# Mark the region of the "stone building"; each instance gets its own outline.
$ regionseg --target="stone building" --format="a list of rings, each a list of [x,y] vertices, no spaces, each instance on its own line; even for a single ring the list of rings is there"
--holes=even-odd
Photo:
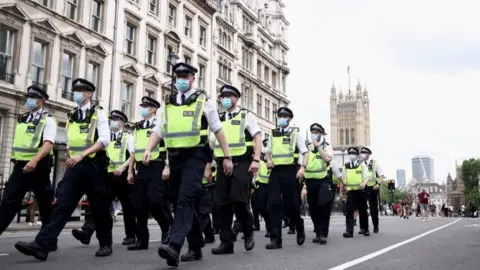
[[[453,180],[450,174],[448,174],[447,179],[447,200],[448,204],[453,206],[454,210],[454,212],[458,212],[458,211],[461,207],[462,203],[466,205],[465,198],[464,194],[465,188],[462,177],[461,176],[461,166],[456,165],[456,176]]]

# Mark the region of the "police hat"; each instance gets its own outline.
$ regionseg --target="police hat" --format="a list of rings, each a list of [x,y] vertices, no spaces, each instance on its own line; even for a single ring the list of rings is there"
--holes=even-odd
[[[318,131],[323,134],[326,135],[328,134],[325,131],[325,130],[322,125],[318,124],[319,123],[315,123],[311,125],[310,128],[311,131],[314,130]]]
[[[35,98],[42,98],[46,100],[50,99],[49,98],[49,95],[47,94],[45,90],[44,91],[41,87],[34,85],[31,86],[27,88],[27,92],[25,95],[26,97]]]
[[[226,85],[228,84],[224,85],[220,88],[220,96],[222,96],[224,94],[232,94],[239,98],[241,97],[241,93],[238,89],[231,85]]]
[[[157,109],[160,108],[160,103],[156,100],[150,97],[146,96],[142,97],[140,106],[145,105],[151,106],[157,108]]]
[[[125,122],[128,122],[128,118],[122,111],[118,110],[114,110],[110,112],[110,119],[114,119],[117,118]]]
[[[95,92],[96,88],[94,84],[89,81],[85,79],[79,78],[78,78],[72,81],[72,91],[84,91]]]
[[[173,70],[175,74],[186,74],[195,75],[198,71],[196,68],[188,64],[181,62],[173,66]]]
[[[285,107],[280,107],[277,111],[277,116],[280,117],[282,115],[286,115],[292,118],[294,117],[293,113],[289,108]]]
[[[359,150],[355,147],[350,147],[347,149],[347,153],[350,154],[354,154],[358,155],[359,154]]]
[[[360,153],[371,154],[372,154],[372,151],[367,147],[363,147],[360,149]]]

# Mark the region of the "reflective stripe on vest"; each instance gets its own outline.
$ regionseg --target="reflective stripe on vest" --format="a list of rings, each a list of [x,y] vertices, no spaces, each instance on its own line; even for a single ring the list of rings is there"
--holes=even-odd
[[[40,119],[36,125],[32,122],[26,123],[17,123],[15,130],[14,140],[12,150],[12,159],[19,161],[29,161],[33,159],[37,154],[39,150],[39,146],[41,143],[40,139],[41,139],[46,125],[47,113],[43,113]]]
[[[120,142],[116,141],[111,141],[107,148],[107,154],[109,158],[110,159],[108,169],[108,173],[113,172],[117,169],[126,161],[127,141],[127,134],[123,132]]]
[[[94,139],[95,135],[99,108],[96,106],[94,112],[90,120],[90,123],[67,122],[67,138],[69,149],[69,153],[71,157],[81,154],[85,150],[91,147],[95,143]],[[96,153],[94,153],[88,156],[91,158],[95,157]]]
[[[224,131],[230,151],[230,156],[234,157],[241,156],[245,154],[248,146],[253,146],[253,141],[246,142],[245,133],[246,125],[247,111],[241,110],[236,116],[231,119],[222,122],[223,126],[222,130]],[[215,142],[214,153],[215,157],[224,157],[224,154],[220,146],[217,141]]]
[[[142,161],[145,150],[149,142],[150,136],[152,132],[153,132],[151,127],[146,129],[136,129],[135,132],[135,161]],[[161,152],[165,152],[165,147],[159,147],[159,145],[158,145],[153,149],[151,151],[150,160],[155,160],[159,158]]]
[[[164,107],[162,131],[164,137],[165,143],[168,148],[190,148],[200,146],[201,140],[201,136],[208,136],[208,130],[201,130],[201,121],[206,100],[205,94],[200,94],[195,101],[188,105],[176,106],[172,104],[168,104]]]
[[[375,161],[372,161],[372,166],[371,170],[369,167],[369,179],[367,183],[367,186],[375,186],[377,184],[376,171],[376,166]]]
[[[294,164],[295,160],[299,156],[298,153],[295,153],[296,147],[297,134],[298,130],[296,128],[291,131],[290,136],[272,136],[272,160],[275,165],[290,165]]]
[[[359,165],[358,167],[353,169],[349,169],[345,168],[345,173],[346,171],[345,178],[346,176],[345,183],[346,181],[347,190],[358,190],[363,181],[363,166]]]
[[[305,170],[304,178],[307,179],[324,179],[328,174],[328,168],[326,163],[319,152],[316,153],[310,152],[308,158],[308,162],[307,166]]]
[[[269,177],[270,171],[267,167],[266,161],[260,160],[260,164],[258,173],[256,179],[259,183],[268,184],[269,182]]]

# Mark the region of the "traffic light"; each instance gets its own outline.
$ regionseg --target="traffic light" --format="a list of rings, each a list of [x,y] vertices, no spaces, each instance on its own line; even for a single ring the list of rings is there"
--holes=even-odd
[[[388,190],[395,190],[395,180],[388,180]]]

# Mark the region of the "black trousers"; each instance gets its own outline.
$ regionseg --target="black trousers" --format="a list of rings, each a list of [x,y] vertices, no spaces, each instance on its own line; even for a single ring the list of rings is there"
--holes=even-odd
[[[282,237],[282,219],[284,212],[289,218],[289,225],[295,226],[298,234],[304,232],[304,222],[300,215],[300,208],[301,204],[299,186],[298,180],[296,178],[297,166],[276,166],[272,169],[269,180],[268,188],[269,210],[271,221],[271,239],[281,241]]]
[[[260,216],[259,209],[258,194],[257,190],[259,189],[255,189],[252,194],[251,197],[251,207],[253,219],[253,225],[255,229],[260,228]]]
[[[125,172],[120,176],[116,176],[112,173],[108,173],[107,184],[106,183],[107,194],[109,201],[109,206],[117,197],[122,206],[122,215],[123,213],[124,226],[126,237],[135,238],[137,226],[136,223],[135,211],[131,196],[132,194],[133,186],[127,182],[127,172]],[[93,218],[91,214],[91,210],[89,205],[86,211],[85,216],[85,221],[82,227],[82,231],[83,230],[92,236],[95,230]]]
[[[314,226],[314,230],[318,236],[328,237],[329,232],[330,220],[334,197],[330,185],[326,179],[306,179],[307,191],[307,199],[310,211],[312,221]]]
[[[373,187],[367,186],[366,188],[368,201],[370,212],[370,214],[374,228],[378,228],[379,224],[379,189],[375,190],[374,191]]]
[[[259,183],[259,187],[255,190],[254,194],[256,197],[257,210],[258,212],[263,218],[265,222],[266,230],[268,232],[270,232],[271,228],[270,229],[271,222],[268,205],[268,184]],[[253,202],[252,205],[253,207]]]
[[[38,246],[45,250],[50,250],[57,240],[58,236],[70,218],[79,201],[85,193],[88,197],[97,237],[101,246],[112,246],[112,220],[109,209],[109,202],[106,190],[106,181],[107,175],[106,168],[95,159],[86,158],[72,168],[67,168],[64,175],[57,188],[56,196],[56,200],[50,220],[47,224],[43,226],[37,235],[35,241]]]
[[[199,218],[201,227],[203,232],[206,236],[213,237],[214,233],[213,228],[213,223],[211,217],[211,213],[212,215],[214,205],[213,201],[214,197],[214,190],[215,190],[214,186],[210,186],[208,187],[204,187],[203,193],[199,203]]]
[[[50,179],[50,170],[51,172],[50,158],[45,158],[38,163],[36,169],[26,175],[22,170],[27,162],[16,162],[11,175],[6,185],[0,205],[0,235],[4,232],[20,209],[24,198],[28,190],[32,190],[36,197],[43,227],[48,223],[52,210],[52,205],[54,194]]]
[[[175,210],[174,219],[170,234],[170,245],[179,251],[187,238],[189,249],[193,250],[197,250],[204,247],[201,224],[199,218],[199,204],[204,190],[202,184],[205,168],[208,161],[207,154],[204,149],[193,148],[169,153],[170,157],[170,176],[169,183],[170,193]]]
[[[347,192],[346,209],[346,231],[353,233],[355,220],[354,219],[354,211],[358,209],[359,215],[360,228],[366,231],[369,231],[368,217],[367,212],[367,194],[365,190],[352,190]]]
[[[249,237],[253,235],[253,218],[250,207],[250,200],[253,174],[248,171],[250,165],[250,161],[246,160],[241,161],[234,161],[234,166],[232,175],[226,176],[223,169],[223,166],[218,166],[218,172],[216,178],[215,201],[218,208],[220,227],[220,240],[231,245],[235,242],[236,236],[232,229],[233,217],[235,216],[240,224],[245,237]],[[221,164],[221,162],[217,160],[217,164]]]
[[[167,182],[162,179],[162,174],[165,164],[163,161],[153,161],[147,166],[139,163],[137,174],[133,186],[133,195],[132,195],[137,221],[137,241],[148,246],[149,240],[148,220],[150,212],[159,225],[163,233],[168,232],[173,221],[172,213],[170,211],[167,196],[168,191]]]

